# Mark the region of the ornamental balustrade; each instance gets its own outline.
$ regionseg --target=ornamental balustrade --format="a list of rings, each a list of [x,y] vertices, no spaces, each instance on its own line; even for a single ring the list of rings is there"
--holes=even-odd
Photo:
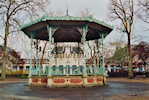
[[[64,76],[77,75],[75,76],[79,75],[83,75],[83,66],[78,66],[80,67],[74,66],[68,66],[62,67],[64,66],[60,66],[58,67],[54,66],[51,68],[51,72],[52,76],[61,76],[59,75]],[[48,74],[48,66],[44,67],[46,68],[38,68],[38,69],[33,67],[31,70],[32,76],[47,76]],[[88,75],[101,75],[105,74],[103,73],[104,69],[102,67],[98,68],[95,68],[91,66],[87,66],[86,69],[87,76]]]

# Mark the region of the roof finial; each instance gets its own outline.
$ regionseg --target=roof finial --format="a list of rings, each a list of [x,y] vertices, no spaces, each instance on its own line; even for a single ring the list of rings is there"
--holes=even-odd
[[[68,17],[68,3],[67,6],[66,14]]]

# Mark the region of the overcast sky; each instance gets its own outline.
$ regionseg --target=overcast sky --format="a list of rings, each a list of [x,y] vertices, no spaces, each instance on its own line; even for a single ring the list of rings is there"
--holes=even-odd
[[[108,7],[109,0],[51,0],[51,3],[50,8],[53,12],[54,11],[60,10],[66,13],[67,6],[68,4],[69,14],[69,15],[73,16],[74,15],[78,15],[78,13],[86,8],[88,8],[89,9],[91,14],[95,14],[94,15],[93,17],[101,21],[103,21],[111,25],[115,26],[114,32],[113,30],[107,37],[106,36],[105,42],[109,42],[114,41],[120,37],[121,35],[122,34],[117,31],[116,30],[116,26],[119,25],[115,22],[111,22],[108,17],[108,12],[109,14]],[[138,36],[138,37],[143,36],[144,38],[143,40],[147,41],[149,40],[149,36],[148,33],[149,31],[147,31],[146,30],[147,27],[149,27],[149,25],[146,24],[138,19],[135,19],[134,22],[133,31],[133,35]],[[127,40],[127,36],[128,35],[124,34],[121,36],[125,38],[124,40]]]

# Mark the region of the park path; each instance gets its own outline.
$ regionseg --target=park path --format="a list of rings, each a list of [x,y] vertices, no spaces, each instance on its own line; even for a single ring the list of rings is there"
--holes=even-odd
[[[7,83],[18,83],[27,82],[28,80],[29,79],[24,79],[12,77],[8,78],[4,79],[6,80],[0,80],[0,84]]]
[[[139,79],[135,78],[133,79],[123,78],[107,78],[107,83],[108,81],[111,82],[129,82],[142,83],[149,83],[149,78],[137,78]]]
[[[75,99],[82,100],[149,100],[149,78],[142,79],[144,78],[136,79],[118,78],[107,78],[107,82],[108,84],[107,86],[103,86],[86,88],[53,88],[33,87],[27,86],[28,79],[10,78],[5,79],[7,80],[1,81],[0,82],[0,100],[43,100],[77,100]]]

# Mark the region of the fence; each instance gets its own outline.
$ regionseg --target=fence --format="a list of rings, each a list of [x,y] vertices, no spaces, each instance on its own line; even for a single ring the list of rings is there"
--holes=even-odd
[[[76,75],[83,75],[84,67],[82,66],[76,67],[78,66],[68,66],[62,67],[64,66],[60,66],[58,67],[55,66],[51,67],[51,72],[52,76],[62,76],[67,75],[65,76]],[[102,68],[97,68],[89,66],[88,67],[87,65],[86,70],[87,75],[103,75],[104,73],[104,69]],[[35,75],[40,76],[47,76],[48,74],[48,69],[49,71],[48,67],[44,67],[46,68],[39,68],[41,69],[37,68],[33,68],[31,69],[31,73],[33,76],[37,76]]]

